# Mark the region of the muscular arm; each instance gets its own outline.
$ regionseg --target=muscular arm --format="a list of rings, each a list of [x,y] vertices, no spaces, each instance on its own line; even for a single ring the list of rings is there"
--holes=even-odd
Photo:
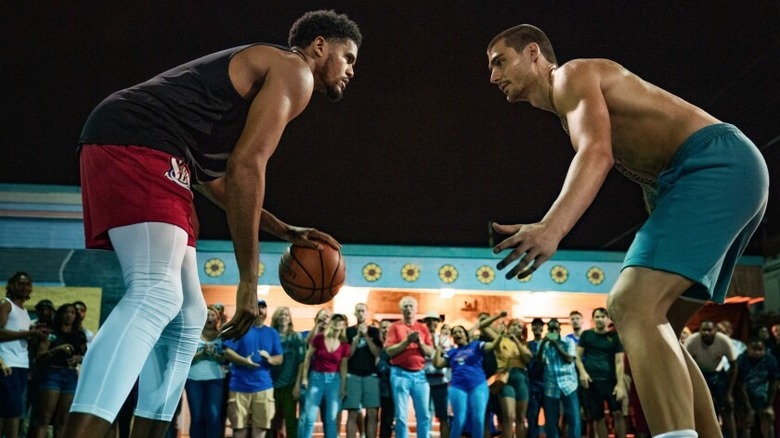
[[[558,233],[561,238],[567,234],[594,200],[614,162],[612,151],[610,118],[597,74],[580,70],[574,72],[577,76],[570,78],[562,74],[560,86],[553,91],[561,96],[556,102],[565,114],[569,128],[571,141],[576,153],[569,167],[561,192],[541,222],[550,224],[551,230]]]
[[[562,238],[570,231],[594,200],[613,164],[610,117],[599,83],[599,78],[595,72],[580,69],[572,73],[558,71],[554,87],[555,105],[566,116],[572,143],[576,153],[570,165],[560,193],[547,213],[539,223],[533,224],[503,225],[494,224],[493,228],[499,233],[512,235],[493,248],[496,253],[508,248],[516,248],[497,265],[501,270],[514,261],[520,260],[506,275],[508,279],[518,275],[524,277],[530,274],[555,253]],[[533,262],[533,269],[525,269]]]
[[[233,244],[239,272],[239,283],[237,291],[236,313],[223,331],[228,338],[240,337],[249,329],[257,313],[256,285],[259,254],[258,236],[262,214],[265,189],[265,179],[267,162],[275,150],[286,125],[304,109],[311,97],[313,81],[308,69],[295,62],[285,59],[266,71],[264,77],[257,76],[257,80],[263,80],[262,86],[254,98],[249,110],[245,127],[227,163],[227,168],[224,178],[224,206]]]

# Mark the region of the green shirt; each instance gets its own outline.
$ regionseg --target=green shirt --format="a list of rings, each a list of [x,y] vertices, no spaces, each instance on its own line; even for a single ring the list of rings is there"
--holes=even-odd
[[[306,348],[304,340],[298,332],[291,332],[281,337],[281,341],[283,353],[283,364],[276,366],[272,366],[271,373],[274,388],[282,388],[294,384],[296,380],[299,366],[304,361]]]
[[[592,380],[616,380],[615,355],[624,351],[617,333],[613,331],[609,331],[600,334],[591,329],[583,332],[580,338],[578,346],[584,348],[582,360],[585,368]]]

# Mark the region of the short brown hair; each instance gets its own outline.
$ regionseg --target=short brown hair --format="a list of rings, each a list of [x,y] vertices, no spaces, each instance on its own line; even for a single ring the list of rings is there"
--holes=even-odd
[[[557,60],[550,40],[542,30],[530,24],[521,24],[505,30],[494,37],[487,47],[489,51],[494,45],[503,40],[506,45],[518,52],[522,51],[529,44],[534,42],[539,45],[542,55],[551,63],[557,65]]]

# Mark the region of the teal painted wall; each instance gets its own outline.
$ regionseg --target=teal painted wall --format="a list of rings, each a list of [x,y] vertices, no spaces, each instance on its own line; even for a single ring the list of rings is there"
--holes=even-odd
[[[459,248],[345,244],[342,250],[347,268],[346,284],[355,287],[399,289],[449,289],[510,293],[514,291],[546,291],[605,294],[610,290],[620,270],[623,253],[587,251],[560,251],[529,278],[522,281],[507,279],[494,267],[501,257],[492,253],[489,248]],[[0,184],[0,272],[6,279],[19,270],[30,273],[38,285],[101,287],[103,291],[101,322],[121,297],[124,289],[117,259],[113,252],[84,250],[80,191],[76,187],[15,185]],[[200,241],[198,245],[198,263],[200,280],[204,284],[232,285],[238,283],[238,274],[231,241]],[[278,285],[278,262],[288,244],[281,242],[261,242],[259,285]],[[761,266],[764,260],[759,257],[742,257],[740,265]]]

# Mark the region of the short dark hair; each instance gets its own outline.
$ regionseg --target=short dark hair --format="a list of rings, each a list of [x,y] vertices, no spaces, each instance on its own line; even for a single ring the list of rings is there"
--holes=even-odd
[[[570,317],[576,315],[578,315],[582,317],[582,313],[577,310],[574,310],[569,313],[569,315]]]
[[[596,312],[600,312],[604,314],[604,315],[608,317],[609,315],[607,309],[603,307],[597,307],[599,308],[595,308],[592,312],[592,317],[595,317],[596,313]]]
[[[559,327],[560,329],[561,324],[557,318],[552,318],[547,322],[547,326],[550,327],[551,325],[555,325]]]
[[[537,318],[539,317],[535,318],[531,321],[531,325],[543,325],[545,324],[542,318]]]
[[[289,32],[288,43],[290,47],[296,47],[306,48],[318,37],[322,37],[327,40],[339,40],[343,41],[350,40],[354,42],[358,48],[362,45],[362,36],[358,26],[344,14],[338,14],[332,10],[318,10],[308,12],[298,19],[292,26]]]
[[[529,44],[533,42],[537,43],[543,56],[551,63],[557,65],[557,60],[550,40],[542,30],[530,24],[521,24],[505,30],[494,37],[488,45],[488,50],[503,39],[504,44],[518,52],[522,51]]]

